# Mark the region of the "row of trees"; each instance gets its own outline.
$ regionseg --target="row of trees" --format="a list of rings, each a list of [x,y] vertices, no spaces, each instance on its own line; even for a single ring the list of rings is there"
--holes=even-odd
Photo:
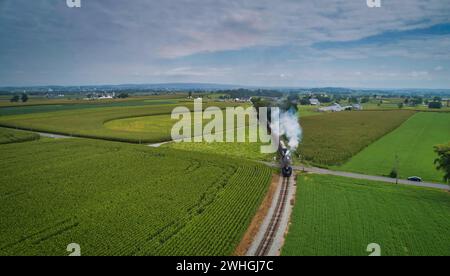
[[[29,101],[27,100],[29,99],[27,94],[23,92],[21,96],[17,95],[14,95],[10,100],[10,102],[17,102],[21,101],[25,103],[25,102]]]
[[[415,97],[405,98],[405,99],[402,106],[403,108],[404,105],[415,106],[423,104],[428,105],[429,108],[432,109],[441,109],[442,107],[442,98],[440,97],[434,97],[431,99],[425,99],[421,97],[417,96]]]
[[[371,100],[370,96],[359,97],[355,96],[333,95],[332,96],[317,94],[319,95],[312,95],[304,96],[299,99],[299,103],[302,105],[308,105],[310,104],[309,100],[313,98],[317,99],[320,103],[330,103],[332,102],[339,103],[342,101],[349,101],[347,102],[354,104],[363,103],[367,103]]]

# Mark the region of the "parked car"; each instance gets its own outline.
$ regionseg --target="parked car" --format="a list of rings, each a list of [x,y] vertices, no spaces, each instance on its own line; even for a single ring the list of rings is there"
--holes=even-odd
[[[421,178],[417,176],[411,176],[413,177],[408,177],[408,180],[411,181],[417,182],[421,182],[423,181],[422,178]]]

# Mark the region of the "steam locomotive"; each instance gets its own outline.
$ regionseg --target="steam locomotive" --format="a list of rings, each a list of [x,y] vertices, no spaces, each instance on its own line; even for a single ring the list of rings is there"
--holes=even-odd
[[[293,170],[291,166],[291,153],[285,145],[283,141],[281,141],[280,144],[279,148],[280,160],[281,169],[283,177],[291,177],[292,175]]]

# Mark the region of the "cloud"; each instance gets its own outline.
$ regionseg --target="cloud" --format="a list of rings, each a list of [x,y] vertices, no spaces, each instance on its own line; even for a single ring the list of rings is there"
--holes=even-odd
[[[412,37],[389,41],[375,41],[350,47],[322,49],[313,47],[319,43],[356,41],[369,37],[378,36],[390,31],[405,32],[449,22],[450,8],[447,1],[437,0],[407,0],[383,1],[383,8],[369,9],[365,0],[276,0],[176,0],[154,1],[142,0],[124,1],[94,0],[84,1],[82,9],[68,9],[64,0],[1,0],[0,5],[0,35],[2,39],[0,46],[0,82],[6,83],[64,82],[83,82],[94,79],[100,82],[156,81],[175,80],[247,82],[275,84],[307,81],[307,75],[319,81],[339,78],[350,81],[354,74],[346,73],[336,63],[344,60],[356,63],[361,60],[396,57],[409,60],[436,59],[445,64],[449,61],[450,36]],[[363,72],[368,68],[351,68],[352,72]],[[412,71],[405,68],[397,68],[403,72]],[[35,72],[50,72],[45,76]],[[24,71],[20,76],[13,71]],[[230,51],[236,54],[230,59]],[[264,52],[258,49],[272,49]]]

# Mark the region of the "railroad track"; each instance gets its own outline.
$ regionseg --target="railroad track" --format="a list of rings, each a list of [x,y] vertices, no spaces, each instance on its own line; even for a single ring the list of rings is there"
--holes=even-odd
[[[272,246],[274,240],[279,228],[282,218],[282,216],[286,206],[288,198],[289,190],[290,176],[283,179],[279,197],[277,201],[276,206],[268,227],[264,234],[263,238],[256,251],[254,256],[267,256]]]

